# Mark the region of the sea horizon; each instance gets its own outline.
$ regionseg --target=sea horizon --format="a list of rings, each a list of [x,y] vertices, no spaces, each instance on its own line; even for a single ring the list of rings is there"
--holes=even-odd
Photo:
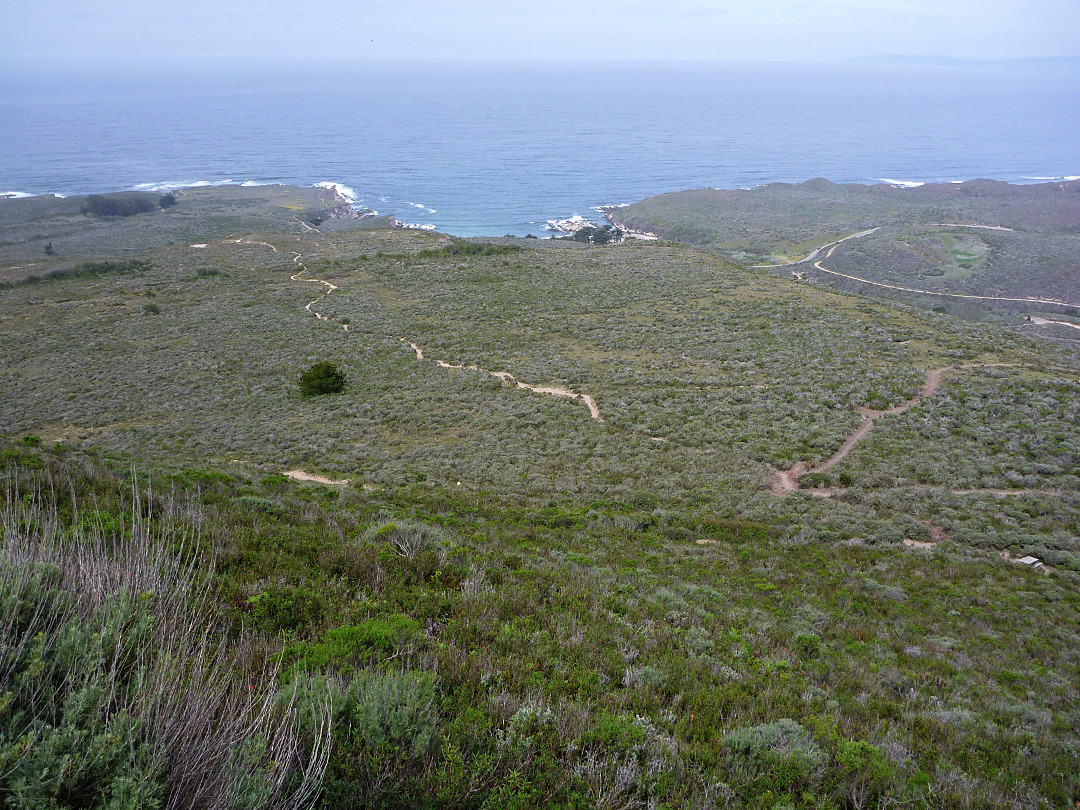
[[[885,59],[881,64],[852,61],[792,65],[783,63],[414,61],[320,62],[288,71],[283,61],[249,62],[235,72],[215,72],[213,61],[189,72],[171,71],[169,59],[145,72],[125,76],[122,61],[112,70],[68,75],[57,65],[12,72],[10,60],[0,63],[0,138],[0,193],[69,195],[216,185],[337,184],[356,206],[394,215],[403,222],[464,236],[543,235],[546,222],[578,215],[599,219],[595,208],[691,188],[744,188],[823,177],[834,182],[905,185],[985,179],[1027,184],[1073,178],[1079,175],[1074,134],[1080,127],[1080,72],[1064,64],[894,64]]]

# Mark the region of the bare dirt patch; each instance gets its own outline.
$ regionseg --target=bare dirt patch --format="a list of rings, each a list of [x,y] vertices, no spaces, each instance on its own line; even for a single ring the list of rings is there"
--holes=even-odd
[[[282,472],[285,476],[294,480],[305,482],[311,482],[334,486],[341,486],[348,485],[350,482],[344,479],[338,480],[323,476],[309,473],[299,469]]]
[[[937,543],[926,541],[920,541],[909,538],[904,538],[903,542],[904,546],[922,549],[933,549]]]

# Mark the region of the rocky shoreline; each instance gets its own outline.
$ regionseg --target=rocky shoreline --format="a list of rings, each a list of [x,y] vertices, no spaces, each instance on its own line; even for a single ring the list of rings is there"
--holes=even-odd
[[[654,233],[627,228],[616,220],[615,214],[622,209],[627,208],[627,204],[594,206],[593,210],[599,212],[608,225],[603,225],[593,220],[576,214],[569,218],[559,220],[555,219],[547,221],[545,229],[556,234],[573,237],[584,231],[610,230],[610,242],[621,242],[627,239],[635,239],[649,241],[658,240],[659,236]]]

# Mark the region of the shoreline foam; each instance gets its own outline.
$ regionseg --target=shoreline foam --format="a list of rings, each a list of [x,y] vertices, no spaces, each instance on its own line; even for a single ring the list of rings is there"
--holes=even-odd
[[[334,191],[339,196],[349,204],[355,206],[360,203],[360,199],[357,193],[351,188],[341,183],[330,181],[315,182],[311,187],[322,188]]]

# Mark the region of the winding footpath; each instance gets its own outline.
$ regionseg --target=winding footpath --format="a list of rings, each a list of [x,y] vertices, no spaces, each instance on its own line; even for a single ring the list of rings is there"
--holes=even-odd
[[[900,404],[884,410],[876,410],[865,407],[857,408],[864,418],[859,425],[843,442],[838,450],[827,459],[812,466],[800,461],[786,471],[774,471],[770,489],[774,495],[782,496],[799,489],[798,478],[808,473],[819,473],[830,469],[846,457],[870,431],[878,419],[885,416],[903,414],[926,398],[932,396],[940,385],[943,372],[950,369],[942,368],[928,371],[923,385],[915,397]]]
[[[1064,300],[1035,297],[1012,297],[966,294],[935,291],[875,281],[829,269],[821,263],[830,258],[838,247],[846,241],[863,237],[879,231],[881,227],[861,232],[823,246],[806,257],[797,261],[778,265],[756,265],[757,268],[773,268],[803,263],[817,256],[820,251],[829,248],[823,259],[814,262],[813,267],[824,273],[877,287],[918,294],[960,299],[994,301],[1050,305],[1055,306],[1077,306]],[[928,223],[925,227],[962,227],[1001,231],[1013,231],[1003,226],[969,225],[954,223]]]
[[[758,269],[786,267],[805,263],[814,259],[824,250],[830,249],[830,256],[832,251],[841,244],[850,240],[864,237],[874,233],[879,230],[881,226],[867,230],[865,230],[825,244],[815,249],[803,258],[778,264],[753,265],[752,267]]]
[[[594,398],[587,394],[579,393],[563,387],[536,385],[519,381],[513,374],[506,372],[491,371],[475,365],[452,364],[443,360],[434,360],[435,364],[441,368],[455,370],[469,370],[487,374],[500,380],[506,385],[542,394],[582,401],[588,408],[593,419],[603,421]],[[422,361],[427,359],[421,347],[414,342],[403,338],[399,339],[406,344],[415,352],[417,360]]]
[[[800,461],[787,470],[773,470],[770,479],[770,492],[778,498],[799,490],[799,478],[805,474],[826,472],[848,456],[882,417],[903,414],[936,392],[946,371],[988,366],[1015,365],[1011,364],[978,364],[927,370],[924,383],[913,398],[890,408],[879,410],[863,407],[857,408],[863,417],[859,425],[830,457],[813,465]],[[505,385],[541,394],[579,401],[585,404],[594,420],[603,422],[598,405],[592,396],[563,387],[539,385],[520,381],[510,372],[489,370],[475,365],[455,364],[445,360],[428,358],[420,344],[401,336],[400,341],[414,353],[417,361],[430,362],[442,369],[461,371],[473,371],[497,378]],[[308,270],[299,252],[292,251],[292,262],[298,269],[289,280],[323,285],[326,290],[305,305],[304,310],[319,320],[330,322],[331,318],[318,311],[314,306],[339,287],[326,280],[303,276]],[[820,270],[867,283],[915,292],[959,297],[1060,304],[1060,302],[1031,298],[1018,299],[938,293],[884,284],[838,273],[822,267],[820,259],[813,265]],[[783,267],[810,261],[826,249],[825,260],[844,242],[866,236],[880,229],[874,228],[823,245],[802,259],[778,265],[757,265],[763,268]],[[1060,490],[949,489],[953,495],[987,494],[1005,497],[1033,494],[1060,495]],[[346,485],[348,480],[337,480],[299,470],[290,470],[283,473],[294,480],[314,482],[330,485]],[[843,487],[804,490],[812,495],[830,498],[844,492]],[[232,243],[264,246],[275,253],[281,252],[271,243],[240,238],[227,240]],[[1080,329],[1080,325],[1032,316],[1031,321],[1037,325],[1060,324]],[[962,226],[998,230],[1011,230],[1000,226]],[[662,437],[650,437],[655,441],[667,441]],[[344,331],[349,332],[348,324],[341,324]]]
[[[934,369],[927,372],[925,382],[915,397],[900,404],[884,410],[876,410],[865,407],[857,408],[864,418],[859,425],[842,443],[839,449],[829,458],[814,465],[799,461],[788,470],[772,470],[769,483],[770,492],[775,496],[782,497],[799,490],[799,478],[809,473],[819,473],[830,469],[846,457],[872,429],[877,420],[885,416],[903,414],[925,399],[934,395],[941,384],[943,372],[993,367],[1012,367],[1020,364],[987,363],[983,364],[972,364]],[[1066,491],[1059,489],[1009,488],[948,488],[923,484],[914,484],[902,488],[912,490],[941,490],[954,495],[989,495],[997,497],[1062,496]],[[832,498],[843,494],[847,487],[822,487],[802,490],[810,495],[823,498]]]
[[[434,360],[435,365],[441,368],[453,370],[469,370],[487,374],[502,381],[505,385],[543,395],[547,395],[579,401],[586,405],[593,419],[603,422],[598,406],[594,398],[588,394],[576,392],[564,387],[527,383],[519,380],[510,372],[491,371],[475,365],[454,364],[443,360]],[[300,269],[289,278],[293,281],[323,284],[326,288],[323,293],[307,303],[304,309],[320,321],[331,321],[330,317],[313,308],[317,303],[339,288],[331,282],[315,278],[300,278],[309,271],[302,259],[302,253],[293,251],[293,263]],[[240,238],[227,241],[236,244],[250,244],[264,246],[276,253],[281,252],[270,243]],[[422,348],[414,342],[403,337],[399,339],[415,352],[417,360],[422,361],[426,359]],[[344,331],[349,332],[348,324],[341,324]],[[318,231],[318,229],[307,226],[311,230]],[[319,480],[315,477],[304,480]],[[300,473],[303,471],[290,471]]]

